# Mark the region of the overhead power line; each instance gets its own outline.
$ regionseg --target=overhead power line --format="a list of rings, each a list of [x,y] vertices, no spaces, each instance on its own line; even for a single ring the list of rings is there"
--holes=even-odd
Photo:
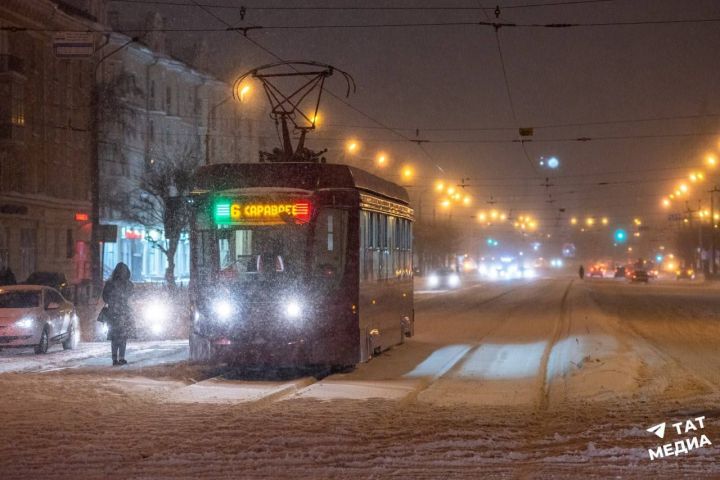
[[[246,36],[250,31],[291,30],[335,30],[410,28],[430,27],[434,28],[447,27],[491,27],[497,30],[501,28],[558,29],[586,28],[591,27],[638,26],[685,24],[720,23],[720,17],[713,18],[675,19],[578,23],[522,23],[481,21],[477,22],[419,22],[397,23],[331,24],[297,25],[270,25],[228,26],[224,28],[166,28],[152,29],[140,28],[128,29],[129,32],[138,33],[164,32],[169,33],[202,33],[225,32],[239,32]],[[79,29],[56,29],[2,26],[0,31],[19,32],[82,32],[115,33],[115,30]]]
[[[528,8],[572,6],[612,2],[616,0],[572,0],[561,2],[537,2],[533,3],[500,5],[489,7],[447,6],[443,5],[427,6],[243,6],[231,6],[223,4],[201,2],[195,3],[190,3],[174,0],[110,0],[115,3],[123,3],[155,5],[195,7],[204,7],[213,9],[236,10],[244,8],[245,12],[258,11],[331,11],[340,12],[347,11],[351,12],[364,11],[479,11],[484,10],[493,11],[498,7],[502,9],[519,9]]]

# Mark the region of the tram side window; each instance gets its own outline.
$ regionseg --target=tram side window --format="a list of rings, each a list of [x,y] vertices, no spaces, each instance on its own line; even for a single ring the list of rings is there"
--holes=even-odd
[[[371,253],[369,249],[370,247],[370,213],[362,210],[360,213],[360,257],[361,279],[362,281],[366,281],[370,280],[371,264],[370,266]]]
[[[340,276],[344,271],[345,265],[347,238],[347,229],[348,215],[347,211],[327,208],[319,212],[316,222],[314,242],[314,259],[316,272],[326,276]]]

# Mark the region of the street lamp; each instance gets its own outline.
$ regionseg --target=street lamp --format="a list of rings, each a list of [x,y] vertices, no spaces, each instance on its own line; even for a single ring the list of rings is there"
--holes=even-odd
[[[388,159],[386,154],[382,152],[378,154],[376,158],[376,162],[377,166],[382,168],[386,166],[388,162]]]
[[[402,168],[401,175],[404,181],[405,180],[409,180],[413,177],[414,173],[413,167],[409,166],[405,166]]]
[[[346,149],[348,153],[353,154],[357,153],[358,152],[360,147],[359,143],[355,140],[349,140],[346,144]]]

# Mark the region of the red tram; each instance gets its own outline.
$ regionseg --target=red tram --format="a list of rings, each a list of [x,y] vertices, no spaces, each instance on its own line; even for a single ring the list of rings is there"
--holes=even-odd
[[[412,262],[412,211],[406,189],[352,166],[317,163],[249,163],[211,165],[200,168],[192,197],[193,213],[191,225],[191,293],[194,317],[190,340],[190,359],[197,362],[225,361],[248,366],[300,366],[319,365],[343,367],[363,362],[412,335],[414,326]]]

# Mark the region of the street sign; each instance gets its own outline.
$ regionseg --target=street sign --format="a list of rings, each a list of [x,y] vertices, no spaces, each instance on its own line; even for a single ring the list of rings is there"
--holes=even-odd
[[[97,234],[98,241],[105,243],[116,243],[117,239],[117,225],[107,224],[98,225],[98,236]]]
[[[95,45],[93,33],[89,32],[58,32],[54,34],[53,43],[53,50],[57,58],[86,58],[94,55]]]

